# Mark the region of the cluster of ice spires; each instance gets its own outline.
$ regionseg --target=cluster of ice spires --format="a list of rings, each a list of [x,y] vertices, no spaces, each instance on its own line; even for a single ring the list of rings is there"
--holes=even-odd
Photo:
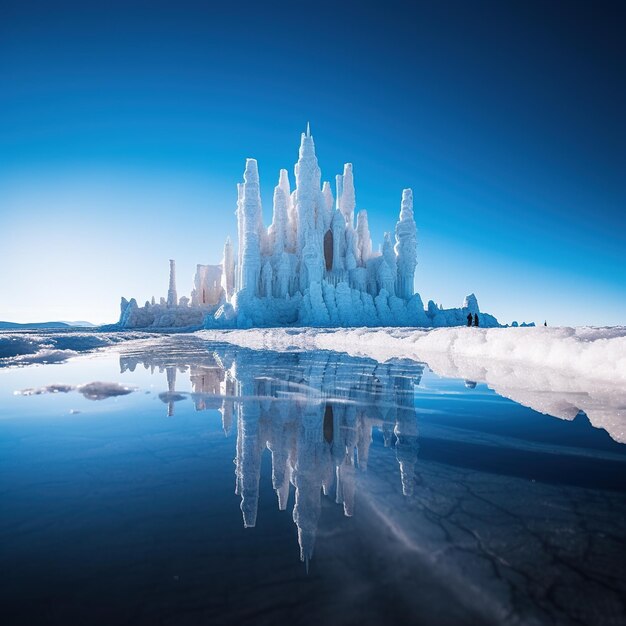
[[[494,316],[480,313],[475,295],[468,296],[462,308],[444,309],[430,300],[426,308],[414,287],[417,258],[417,230],[413,209],[412,189],[403,190],[400,211],[394,234],[385,232],[380,250],[374,250],[369,229],[367,211],[357,209],[352,163],[344,164],[343,174],[336,175],[334,196],[329,182],[322,182],[313,139],[308,124],[306,132],[302,133],[298,160],[295,166],[295,190],[291,190],[287,170],[281,170],[274,190],[272,224],[266,228],[263,223],[258,167],[256,159],[247,159],[242,183],[238,184],[237,209],[237,252],[229,237],[225,243],[220,265],[198,265],[191,298],[177,298],[174,261],[170,261],[170,283],[167,297],[156,303],[155,298],[140,308],[135,300],[122,299],[120,325],[125,328],[172,327],[240,328],[293,325],[304,326],[407,326],[430,327],[465,325],[469,313],[479,314],[481,326],[498,326]]]

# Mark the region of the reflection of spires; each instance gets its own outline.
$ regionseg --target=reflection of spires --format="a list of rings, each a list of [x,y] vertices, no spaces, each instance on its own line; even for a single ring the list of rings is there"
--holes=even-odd
[[[418,434],[416,417],[413,398],[409,393],[403,393],[399,395],[396,425],[394,431],[397,438],[396,445],[396,456],[400,466],[403,495],[408,496],[413,494],[418,447]],[[406,386],[407,378],[397,379],[399,385]],[[405,387],[404,391],[409,391]]]
[[[168,406],[167,413],[168,417],[174,416],[174,398],[176,382],[176,369],[174,366],[166,367],[166,375],[168,387]]]
[[[200,411],[212,408],[220,408],[222,403],[219,397],[221,394],[221,385],[224,378],[224,371],[220,366],[190,366],[190,379],[195,406],[196,410]]]
[[[235,394],[236,386],[236,382],[231,373],[230,369],[220,358],[217,354],[214,354],[215,361],[224,373],[223,377],[220,384],[220,394],[223,398],[219,410],[222,416],[222,424],[223,430],[226,436],[230,435],[232,429],[233,415],[235,407],[233,398]]]
[[[286,468],[285,475],[283,482],[276,489],[278,501],[279,510],[285,511],[287,507],[289,497],[291,474],[291,469],[288,465]]]
[[[339,504],[343,503],[344,513],[347,517],[352,517],[354,512],[355,498],[355,469],[352,455],[348,454],[344,463],[337,468],[337,491],[336,502]]]
[[[361,470],[366,470],[369,456],[369,452],[372,440],[372,421],[364,417],[360,423],[359,434],[359,438],[357,448],[357,453],[358,465]]]
[[[239,406],[236,470],[237,474],[237,492],[241,497],[241,507],[244,524],[246,528],[255,526],[258,506],[261,454],[263,446],[259,439],[259,424],[260,410],[255,395],[255,380],[250,378],[240,383],[240,392],[244,399]]]
[[[392,443],[393,439],[393,434],[395,423],[395,408],[393,407],[386,412],[382,427],[383,438],[385,447],[390,447]]]
[[[291,441],[290,433],[285,424],[286,416],[284,415],[285,403],[272,408],[272,422],[270,428],[270,437],[267,444],[272,456],[272,485],[278,497],[279,510],[286,510],[289,493],[289,488],[291,476],[291,469],[289,463],[289,445]]]
[[[314,548],[318,521],[321,511],[321,485],[316,478],[315,466],[304,467],[316,461],[313,449],[309,449],[300,456],[295,469],[293,478],[296,490],[295,495],[295,503],[293,511],[293,519],[298,529],[298,539],[300,547],[300,557],[303,562],[312,557]]]
[[[292,516],[297,528],[301,559],[307,567],[314,553],[323,495],[335,494],[346,516],[353,516],[357,508],[357,472],[366,471],[374,427],[382,429],[385,445],[394,445],[400,469],[403,493],[409,496],[413,489],[417,456],[417,427],[414,403],[414,386],[420,382],[421,366],[413,364],[379,364],[372,361],[333,353],[258,353],[240,349],[220,347],[195,358],[189,369],[192,396],[197,408],[219,410],[225,433],[229,433],[233,422],[236,427],[235,490],[240,499],[244,527],[254,527],[257,519],[262,454],[266,447],[271,451],[272,484],[281,511],[289,506],[291,484],[295,492]],[[167,360],[160,361],[155,357],[120,356],[121,371],[134,370],[139,363],[166,372],[168,391],[158,396],[168,405],[168,415],[173,415],[175,402],[186,397],[176,393],[176,368],[169,354]]]

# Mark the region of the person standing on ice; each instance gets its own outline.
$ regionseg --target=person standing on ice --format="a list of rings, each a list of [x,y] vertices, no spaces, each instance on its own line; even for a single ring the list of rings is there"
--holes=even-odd
[[[470,327],[472,326],[472,314],[470,313],[468,313],[467,320],[467,326]]]
[[[474,315],[474,326],[477,327],[479,326],[479,320],[478,315],[476,312]]]
[[[544,327],[547,327],[547,320],[545,320],[544,323]]]

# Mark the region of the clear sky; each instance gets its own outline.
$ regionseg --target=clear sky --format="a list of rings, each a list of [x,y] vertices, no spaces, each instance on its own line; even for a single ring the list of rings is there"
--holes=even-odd
[[[248,156],[259,160],[266,225],[280,167],[293,171],[301,131],[310,120],[324,179],[333,180],[344,162],[353,162],[358,208],[368,209],[375,247],[396,222],[403,187],[413,187],[419,243],[416,287],[424,299],[456,307],[467,293],[475,292],[482,308],[506,322],[516,319],[556,324],[626,324],[626,25],[624,4],[595,2],[282,2],[41,2],[0,0],[0,319],[16,321],[69,320],[116,321],[121,294],[142,301],[167,294],[168,258],[177,259],[179,295],[190,292],[196,263],[219,263],[224,236],[235,235],[236,186]]]

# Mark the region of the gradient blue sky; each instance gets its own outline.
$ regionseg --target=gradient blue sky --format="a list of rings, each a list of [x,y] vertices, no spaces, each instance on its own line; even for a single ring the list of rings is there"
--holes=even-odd
[[[0,319],[19,321],[57,319],[111,322],[118,317],[120,295],[144,300],[167,293],[168,258],[177,259],[179,295],[190,292],[196,263],[219,263],[224,236],[235,235],[236,188],[247,156],[259,159],[266,224],[270,219],[272,192],[281,166],[293,172],[301,130],[310,119],[324,179],[332,180],[347,160],[354,164],[358,208],[368,209],[375,246],[394,227],[403,187],[413,187],[419,243],[416,287],[423,297],[453,307],[474,290],[482,307],[505,322],[515,319],[558,324],[626,324],[626,120],[626,54],[624,9],[618,3],[472,2],[254,2],[5,2],[0,2]]]

